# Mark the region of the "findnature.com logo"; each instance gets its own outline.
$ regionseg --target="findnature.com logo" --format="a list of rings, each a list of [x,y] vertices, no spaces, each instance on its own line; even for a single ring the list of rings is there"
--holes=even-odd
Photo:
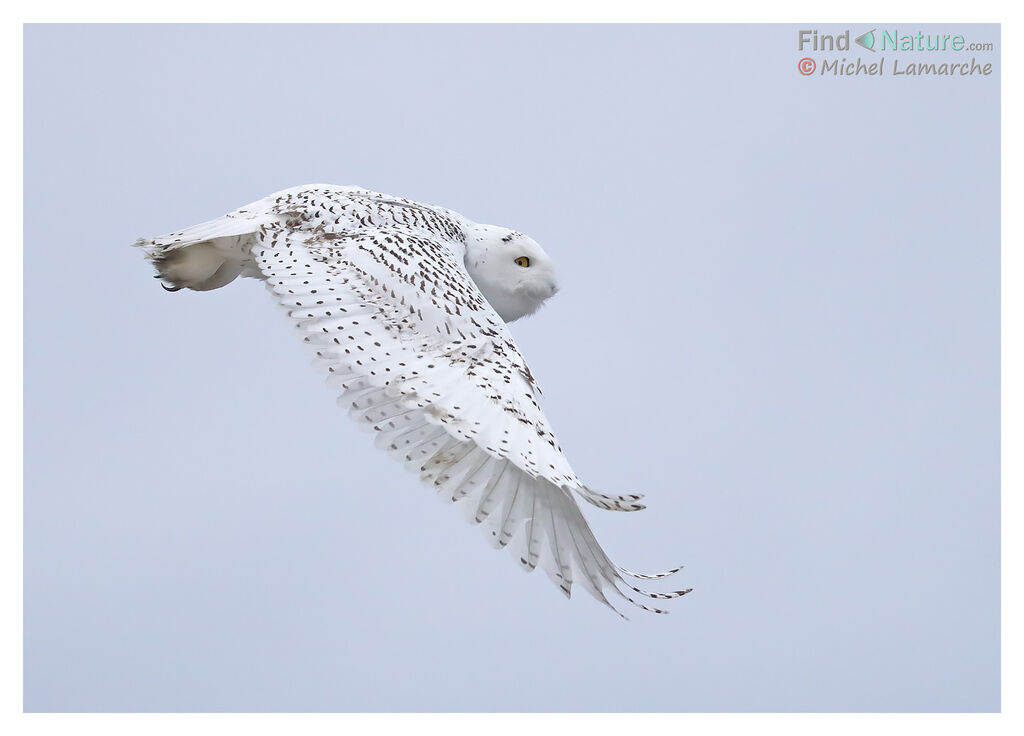
[[[899,59],[898,54],[938,52],[990,52],[994,50],[993,42],[969,41],[961,33],[947,33],[901,32],[898,28],[880,29],[876,27],[854,36],[853,43],[873,54],[892,53],[891,62],[882,56],[850,59],[839,57],[816,58],[808,56],[799,59],[797,66],[799,73],[804,76],[820,75],[847,76],[895,76],[899,77],[934,76],[989,76],[992,72],[992,63],[972,56],[969,62],[959,58],[937,61],[907,61]],[[822,33],[814,29],[799,29],[798,34],[798,50],[804,52],[831,52],[851,50],[851,33],[850,29],[838,34]]]

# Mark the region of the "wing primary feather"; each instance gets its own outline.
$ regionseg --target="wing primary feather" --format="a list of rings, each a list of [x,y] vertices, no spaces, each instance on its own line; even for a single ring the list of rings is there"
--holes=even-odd
[[[605,584],[600,573],[600,565],[594,557],[593,551],[585,544],[581,545],[572,524],[568,524],[567,527],[574,546],[577,552],[577,559],[579,563],[579,567],[583,575],[581,583],[594,598],[610,608],[624,618],[626,617],[613,606],[604,594],[603,589]],[[595,573],[594,567],[598,568]]]
[[[402,430],[393,436],[386,450],[394,457],[405,462],[411,461],[411,452],[425,441],[444,433],[442,429],[424,422],[415,424],[407,429]]]
[[[539,514],[537,513],[538,497],[535,492],[532,499],[533,501],[533,508],[527,523],[527,566],[531,569],[535,569],[539,560],[540,551],[540,547],[543,540],[543,528],[537,521]]]
[[[464,449],[463,443],[444,432],[443,437],[436,449],[421,460],[418,470],[421,480],[426,483],[432,483],[435,473],[439,472],[457,459],[461,459],[457,454]],[[422,449],[429,447],[428,442]],[[422,448],[418,448],[413,454],[417,452]]]
[[[593,505],[606,510],[629,512],[646,509],[644,504],[638,503],[639,499],[643,498],[643,494],[612,495],[600,493],[584,486],[573,490],[584,499]]]
[[[409,470],[419,473],[423,466],[424,461],[443,447],[448,443],[450,436],[441,428],[434,427],[434,434],[427,437],[415,447],[408,450],[406,454],[405,467]]]
[[[651,580],[662,579],[678,573],[684,566],[678,566],[676,567],[664,572],[651,574],[646,574],[633,572],[621,567],[617,567],[617,570],[621,573],[634,578],[640,579]]]
[[[506,461],[503,465],[500,472],[492,479],[488,483],[482,491],[476,507],[474,518],[475,523],[480,524],[489,516],[493,509],[496,492],[503,480],[509,472],[509,465]]]
[[[421,431],[433,431],[437,429],[429,425],[415,410],[403,415],[392,422],[386,422],[376,426],[377,432],[375,439],[376,448],[385,451],[390,457],[404,461],[404,453],[416,444],[415,438]]]
[[[571,592],[573,581],[571,564],[565,560],[568,553],[568,548],[564,546],[564,534],[561,538],[557,530],[560,524],[565,525],[564,517],[560,514],[556,515],[552,504],[548,504],[548,512],[550,520],[550,535],[549,543],[557,570],[555,582],[566,596],[571,599]],[[554,494],[562,493],[561,489],[553,489]]]
[[[454,503],[469,494],[485,480],[477,479],[479,473],[486,474],[485,466],[492,462],[491,458],[475,447],[472,451],[460,461],[458,465],[450,470],[450,478],[442,483],[435,484],[439,495],[446,500]]]
[[[504,505],[499,529],[498,546],[505,547],[511,540],[521,519],[516,514],[518,510],[520,514],[525,506],[525,500],[528,493],[522,489],[522,483],[516,485],[516,487],[512,494],[508,497]]]
[[[472,445],[452,439],[445,447],[426,462],[421,470],[420,479],[425,483],[437,486],[449,479],[452,469],[468,455],[474,449]]]

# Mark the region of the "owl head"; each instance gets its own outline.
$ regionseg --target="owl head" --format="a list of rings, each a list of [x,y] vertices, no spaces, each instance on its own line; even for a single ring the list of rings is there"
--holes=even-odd
[[[467,231],[465,264],[469,273],[491,306],[505,322],[511,322],[536,311],[559,290],[554,262],[534,240],[518,232],[503,227],[488,225],[475,225]]]

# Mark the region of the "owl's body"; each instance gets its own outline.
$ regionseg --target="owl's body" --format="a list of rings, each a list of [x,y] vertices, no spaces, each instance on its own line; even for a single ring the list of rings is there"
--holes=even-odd
[[[220,288],[239,276],[263,279],[316,354],[316,363],[343,392],[341,400],[355,419],[377,432],[377,446],[419,473],[445,500],[461,502],[472,521],[484,524],[495,546],[518,543],[517,559],[528,571],[540,564],[568,596],[575,580],[609,606],[608,593],[639,605],[627,590],[653,598],[670,598],[689,591],[649,593],[626,581],[623,576],[648,577],[631,573],[613,565],[595,539],[573,498],[573,493],[602,508],[627,511],[642,508],[636,496],[608,496],[589,489],[575,476],[539,406],[539,389],[505,324],[535,311],[558,290],[555,268],[540,246],[526,236],[506,228],[473,223],[455,212],[353,187],[310,185],[281,191],[213,221],[159,238],[138,241],[170,290]]]

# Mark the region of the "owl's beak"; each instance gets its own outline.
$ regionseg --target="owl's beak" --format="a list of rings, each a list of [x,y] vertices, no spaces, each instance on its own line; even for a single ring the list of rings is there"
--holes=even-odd
[[[536,281],[524,282],[520,288],[520,290],[533,299],[538,300],[545,300],[553,296],[558,292],[558,286],[553,281],[541,280]]]

